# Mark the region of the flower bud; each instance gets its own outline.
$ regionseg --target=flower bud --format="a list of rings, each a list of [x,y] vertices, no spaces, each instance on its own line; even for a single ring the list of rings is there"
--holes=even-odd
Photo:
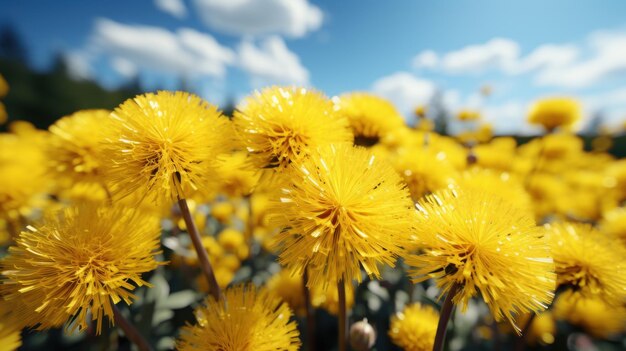
[[[351,326],[350,331],[350,344],[353,349],[357,351],[367,351],[371,349],[374,345],[376,341],[376,333],[373,327],[368,323],[367,319],[363,319],[363,320],[355,323]]]

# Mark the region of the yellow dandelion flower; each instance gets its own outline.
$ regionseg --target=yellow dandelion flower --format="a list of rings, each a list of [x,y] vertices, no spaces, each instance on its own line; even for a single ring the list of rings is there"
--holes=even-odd
[[[273,232],[264,227],[254,227],[253,238],[261,244],[261,248],[266,252],[275,254],[274,246],[275,242],[274,244]]]
[[[339,312],[339,298],[338,289],[334,286],[326,286],[322,285],[311,287],[311,304],[316,308],[321,308],[333,315],[337,316]],[[354,290],[352,282],[347,282],[344,284],[346,299],[346,309],[351,310],[354,303]]]
[[[607,152],[608,152],[613,148],[614,142],[614,137],[610,134],[606,135],[600,135],[592,139],[591,143],[592,151],[596,153]]]
[[[113,324],[112,305],[122,300],[129,305],[135,297],[131,292],[135,287],[149,284],[141,279],[141,274],[155,269],[159,264],[153,256],[158,253],[160,235],[157,218],[137,213],[134,209],[117,207],[98,207],[89,205],[82,207],[69,207],[61,214],[51,215],[44,224],[36,228],[30,227],[19,236],[15,245],[9,248],[10,255],[3,262],[3,274],[6,278],[4,283],[13,290],[5,298],[10,301],[19,300],[32,310],[23,316],[25,324],[43,329],[60,326],[68,320],[72,322],[68,328],[81,331],[87,328],[89,312],[97,324],[97,333],[100,333],[104,313]]]
[[[304,296],[303,277],[294,274],[288,270],[282,270],[274,275],[267,281],[266,288],[269,292],[279,297],[289,305],[289,306],[297,315],[301,316],[305,315],[306,303]]]
[[[224,223],[230,223],[231,219],[235,212],[235,208],[233,204],[227,201],[222,201],[224,202],[219,202],[214,204],[211,208],[211,216],[218,220],[219,222]]]
[[[512,161],[515,157],[516,149],[516,142],[514,138],[506,137],[494,138],[490,143],[478,145],[472,149],[476,157],[476,164],[485,168],[490,168],[503,171],[510,171],[512,166]]]
[[[482,123],[478,128],[476,132],[477,140],[479,142],[488,142],[493,136],[493,125],[489,123]]]
[[[240,231],[236,229],[232,228],[227,228],[219,233],[218,238],[218,242],[226,252],[233,252],[237,250],[241,246],[246,244],[244,234]]]
[[[8,119],[8,114],[6,110],[5,106],[1,101],[0,103],[0,125],[6,123]]]
[[[0,298],[0,350],[5,351],[10,351],[17,350],[22,345],[21,336],[21,326],[12,319],[16,317],[19,319],[19,316],[15,316],[16,312],[15,307]]]
[[[599,198],[601,195],[588,190],[569,187],[568,192],[569,196],[556,198],[556,213],[561,214],[567,218],[570,219],[582,221],[596,221],[601,215],[600,200]]]
[[[333,99],[339,108],[340,113],[348,119],[354,135],[356,145],[365,146],[371,146],[377,143],[389,133],[399,128],[405,127],[405,123],[402,116],[390,102],[382,98],[366,93],[349,93]]]
[[[540,148],[538,157],[544,157],[550,160],[563,159],[569,157],[577,156],[583,152],[583,140],[576,135],[563,133],[556,133],[545,136],[539,140]]]
[[[300,345],[299,334],[295,321],[290,321],[292,313],[287,304],[278,297],[271,294],[265,289],[258,289],[252,285],[238,286],[228,289],[224,293],[225,299],[228,303],[218,302],[212,297],[208,298],[203,306],[196,309],[195,314],[198,323],[181,328],[181,336],[176,346],[179,351],[218,351],[227,350],[250,351],[294,351],[299,349]]]
[[[78,183],[59,192],[56,195],[60,201],[67,203],[80,204],[86,202],[104,203],[104,202],[108,201],[107,191],[101,184],[88,182],[81,182],[83,183]]]
[[[291,173],[282,185],[280,200],[275,203],[274,219],[276,226],[286,228],[276,236],[277,248],[281,251],[279,259],[281,263],[296,270],[297,274],[301,275],[305,267],[309,267],[309,286],[327,285],[342,281],[361,280],[361,265],[369,276],[379,277],[379,264],[393,265],[397,254],[401,251],[399,239],[411,233],[412,217],[414,213],[408,191],[402,187],[400,178],[390,165],[374,156],[364,149],[343,144],[322,148],[298,165],[293,165],[288,169]]]
[[[466,131],[459,133],[456,137],[460,142],[465,144],[476,143],[476,142],[481,143],[485,143],[492,139],[493,135],[493,127],[490,123],[486,123],[482,122],[476,130]]]
[[[6,96],[9,90],[9,87],[7,82],[4,77],[0,74],[0,97],[2,97]]]
[[[45,177],[45,159],[41,145],[38,141],[26,136],[4,133],[0,133],[0,227],[5,227],[11,236],[16,236],[24,225],[24,218],[28,217],[34,208],[42,206],[45,202],[43,196],[50,186],[49,178]]]
[[[476,139],[476,131],[464,130],[455,135],[455,137],[460,144],[467,145],[472,145],[476,144],[477,140]]]
[[[6,325],[0,324],[0,349],[3,351],[13,351],[18,349],[22,344],[20,331],[13,330]]]
[[[210,263],[213,265],[215,265],[218,258],[224,254],[224,250],[213,236],[203,236],[201,239],[202,245],[207,252],[209,257]],[[190,250],[185,258],[185,263],[193,266],[198,265],[197,254],[194,250]],[[190,242],[190,249],[192,248],[192,244]]]
[[[396,130],[392,135],[402,132],[402,142],[397,145],[393,145],[392,154],[397,154],[401,155],[406,152],[417,152],[414,150],[420,150],[427,149],[436,155],[438,159],[444,159],[454,166],[455,169],[462,170],[466,168],[467,162],[467,150],[457,141],[450,137],[440,135],[434,132],[427,132],[402,128]]]
[[[494,170],[477,167],[473,167],[463,172],[461,176],[457,181],[458,186],[462,189],[471,188],[477,191],[482,191],[492,193],[493,195],[502,197],[515,204],[519,207],[530,211],[532,208],[532,200],[530,196],[526,191],[521,181],[514,175],[507,172],[501,172]]]
[[[466,168],[467,164],[467,153],[466,149],[453,139],[453,138],[439,135],[434,133],[430,133],[428,139],[428,147],[437,150],[437,154],[442,154],[444,158],[448,160],[457,170],[462,170]]]
[[[252,167],[245,152],[237,152],[232,154],[223,155],[220,159],[217,172],[220,179],[219,192],[230,197],[242,197],[250,194],[259,180],[260,173]]]
[[[615,306],[607,303],[601,297],[582,297],[570,292],[566,292],[558,296],[553,307],[555,318],[559,320],[565,320],[574,325],[580,326],[593,336],[600,338],[607,338],[621,333],[626,331],[626,308],[622,305]]]
[[[398,346],[407,351],[428,351],[432,350],[437,329],[439,314],[433,307],[418,303],[414,303],[405,307],[403,311],[392,316],[388,333],[393,343]]]
[[[6,123],[8,119],[8,114],[6,110],[5,106],[1,101],[0,103],[0,125]],[[0,97],[4,97],[8,92],[8,85],[2,76],[1,74],[0,77]]]
[[[478,120],[482,117],[481,116],[480,112],[474,110],[464,109],[458,112],[456,116],[458,121],[474,121]]]
[[[427,131],[425,132],[431,131],[435,129],[435,124],[433,120],[425,118],[420,118],[416,123],[414,128],[417,130],[422,131]]]
[[[371,146],[372,153],[374,149],[386,149],[386,151],[391,153],[396,152],[400,150],[409,145],[414,133],[417,131],[406,126],[402,126],[391,130],[387,133],[375,144]]]
[[[551,312],[543,312],[536,315],[533,320],[529,328],[528,333],[527,339],[529,343],[533,345],[538,344],[545,345],[549,345],[554,343],[557,330],[556,329],[556,324],[553,316]],[[519,321],[521,325],[526,325],[526,321]],[[529,319],[531,315],[527,315]]]
[[[552,131],[558,127],[567,128],[571,127],[581,119],[581,108],[579,102],[573,98],[563,97],[557,97],[555,98],[547,98],[536,101],[531,107],[528,116],[528,123],[541,125],[548,131]]]
[[[606,169],[606,183],[610,185],[621,199],[626,198],[626,159],[622,159],[611,163]]]
[[[557,330],[556,322],[553,315],[552,310],[548,310],[538,313],[529,313],[518,316],[516,320],[517,325],[527,326],[525,332],[523,341],[529,345],[549,345],[554,343],[555,341]],[[514,331],[512,326],[507,323],[503,322],[497,324],[499,332],[508,334]],[[487,329],[488,335],[485,339],[493,339],[492,329],[486,325],[482,327]],[[486,324],[489,325],[492,320],[485,320]],[[522,340],[518,338],[518,342],[522,342]],[[527,322],[531,322],[530,326]],[[532,322],[530,319],[532,316]]]
[[[603,218],[600,223],[600,228],[602,232],[616,238],[619,238],[622,242],[626,244],[626,207],[618,207],[604,213]]]
[[[415,108],[414,113],[418,118],[425,118],[428,112],[428,106],[424,105],[419,105]]]
[[[542,238],[543,231],[537,228],[530,213],[501,197],[490,193],[469,188],[452,191],[441,191],[427,197],[417,204],[419,214],[417,226],[418,244],[422,252],[406,257],[406,263],[414,267],[409,273],[415,276],[414,281],[419,282],[432,277],[445,294],[455,285],[460,288],[452,301],[466,309],[469,299],[479,293],[490,308],[496,320],[508,319],[515,328],[514,316],[522,313],[546,309],[553,299],[555,286],[554,264],[550,256],[548,243]]]
[[[444,154],[435,152],[430,149],[420,148],[405,152],[394,159],[394,167],[398,172],[408,186],[412,197],[414,201],[418,201],[423,196],[438,190],[447,188],[456,183],[459,176],[458,171],[449,163]]]
[[[186,198],[195,192],[210,193],[213,189],[208,183],[216,178],[215,169],[216,157],[229,150],[232,144],[230,139],[231,133],[229,120],[221,115],[217,108],[194,95],[182,92],[161,91],[155,94],[149,93],[128,100],[115,109],[111,116],[111,125],[105,147],[106,155],[111,161],[107,176],[115,190],[122,197],[137,192],[159,203]]]
[[[527,190],[533,199],[533,207],[536,217],[540,219],[557,211],[557,202],[562,198],[568,196],[569,190],[565,184],[557,177],[553,175],[542,173],[536,173],[528,177],[527,184]]]
[[[218,286],[222,289],[226,288],[232,281],[234,277],[234,272],[229,269],[225,267],[217,267],[215,270],[215,275]],[[200,281],[206,284],[206,289],[202,289],[202,291],[207,292],[209,291],[208,284],[205,278]]]
[[[626,299],[626,263],[624,259],[626,255],[626,249],[619,240],[605,236],[590,225],[574,223],[551,223],[546,226],[548,238],[551,243],[552,254],[556,266],[557,280],[560,286],[569,288],[577,294],[587,297],[599,296],[604,299],[607,303],[616,305],[623,304]]]
[[[221,267],[225,268],[233,272],[235,272],[240,268],[241,264],[240,258],[233,254],[226,254],[224,255],[219,257],[216,265],[218,268]]]
[[[101,155],[102,149],[101,130],[108,120],[110,111],[106,110],[84,110],[62,118],[55,122],[49,129],[51,133],[50,144],[47,155],[50,160],[52,171],[56,173],[61,180],[70,181],[64,186],[68,187],[79,182],[102,182],[103,162]]]
[[[257,168],[285,167],[292,162],[298,162],[316,147],[334,143],[351,142],[352,138],[346,119],[337,114],[332,102],[319,92],[302,88],[269,87],[245,99],[244,103],[235,112],[233,120],[235,127],[251,157],[251,161]]]

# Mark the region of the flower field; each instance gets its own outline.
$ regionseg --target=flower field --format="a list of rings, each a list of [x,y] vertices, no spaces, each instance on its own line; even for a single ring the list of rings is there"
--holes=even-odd
[[[0,139],[0,350],[197,350],[232,351],[309,350],[623,350],[626,346],[626,162],[608,153],[612,137],[597,135],[590,148],[574,132],[583,112],[578,100],[566,97],[538,99],[528,113],[527,121],[544,129],[543,133],[522,144],[512,137],[497,136],[478,110],[463,110],[453,117],[464,129],[456,135],[438,134],[431,105],[415,106],[416,123],[409,126],[391,102],[369,93],[355,92],[330,97],[314,89],[295,86],[270,86],[252,92],[238,103],[232,116],[196,95],[182,91],[160,91],[137,95],[112,110],[81,110],[59,119],[46,130],[24,121],[10,121]],[[0,77],[0,102],[11,86]],[[0,104],[0,122],[6,122],[6,112]]]

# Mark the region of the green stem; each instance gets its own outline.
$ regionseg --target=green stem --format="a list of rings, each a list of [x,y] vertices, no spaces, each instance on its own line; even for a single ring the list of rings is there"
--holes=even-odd
[[[337,284],[339,305],[338,318],[339,316],[339,337],[338,341],[339,347],[339,351],[347,351],[347,334],[348,326],[346,306],[346,299],[345,284],[343,279],[340,279]]]
[[[316,351],[315,338],[315,315],[311,300],[311,294],[309,288],[307,287],[308,281],[308,269],[309,268],[305,267],[303,277],[303,288],[305,301],[306,315],[306,325],[307,335],[308,351]]]
[[[190,237],[198,257],[200,266],[208,282],[209,292],[218,302],[221,298],[221,290],[218,284],[206,250],[203,245],[196,225],[187,203],[186,199],[180,199],[178,202],[183,217]]]
[[[433,351],[442,351],[444,346],[445,338],[447,330],[447,326],[454,308],[453,298],[455,297],[460,287],[459,283],[455,283],[450,290],[447,295],[441,310],[437,330],[433,347]]]
[[[125,336],[133,343],[138,347],[140,351],[151,351],[153,350],[147,341],[139,332],[134,325],[133,325],[123,316],[121,312],[116,305],[113,305],[114,318],[116,325],[120,327],[124,332]]]

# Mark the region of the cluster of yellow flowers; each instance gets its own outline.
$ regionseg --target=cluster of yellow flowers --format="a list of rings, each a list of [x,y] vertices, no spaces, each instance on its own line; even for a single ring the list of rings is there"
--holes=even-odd
[[[198,289],[211,294],[195,311],[196,323],[182,328],[176,346],[180,350],[298,350],[301,342],[294,318],[315,306],[326,309],[340,318],[340,350],[344,350],[346,313],[356,301],[356,285],[367,279],[383,279],[383,271],[402,258],[415,285],[426,281],[444,303],[440,314],[429,304],[413,303],[391,318],[388,334],[393,342],[408,351],[440,348],[453,304],[465,311],[473,298],[485,303],[496,321],[507,321],[517,333],[535,333],[544,344],[555,340],[553,318],[566,320],[600,338],[624,331],[626,316],[626,207],[626,163],[601,152],[584,151],[581,139],[567,130],[580,118],[576,101],[561,99],[542,101],[531,110],[529,122],[542,124],[549,134],[518,147],[513,138],[493,138],[489,128],[457,138],[437,134],[430,128],[409,128],[390,102],[366,93],[352,93],[330,99],[314,89],[270,86],[244,99],[230,120],[219,109],[191,93],[163,91],[136,96],[113,110],[85,110],[60,119],[45,132],[14,122],[9,132],[0,135],[0,240],[10,248],[0,262],[0,342],[17,347],[21,328],[48,329],[65,325],[68,331],[84,331],[94,322],[99,335],[104,320],[129,328],[115,304],[133,304],[135,288],[150,285],[141,275],[171,262],[169,269],[191,266]],[[242,266],[252,266],[257,255],[274,256],[284,269],[254,282],[263,286],[233,281]],[[550,309],[558,292],[553,311],[521,323],[521,317]],[[464,121],[480,119],[480,113],[469,111],[458,116]],[[415,112],[426,120],[426,107]],[[167,230],[158,221],[166,219],[171,223]],[[123,330],[133,340],[133,330]],[[553,327],[542,333],[542,325]]]

